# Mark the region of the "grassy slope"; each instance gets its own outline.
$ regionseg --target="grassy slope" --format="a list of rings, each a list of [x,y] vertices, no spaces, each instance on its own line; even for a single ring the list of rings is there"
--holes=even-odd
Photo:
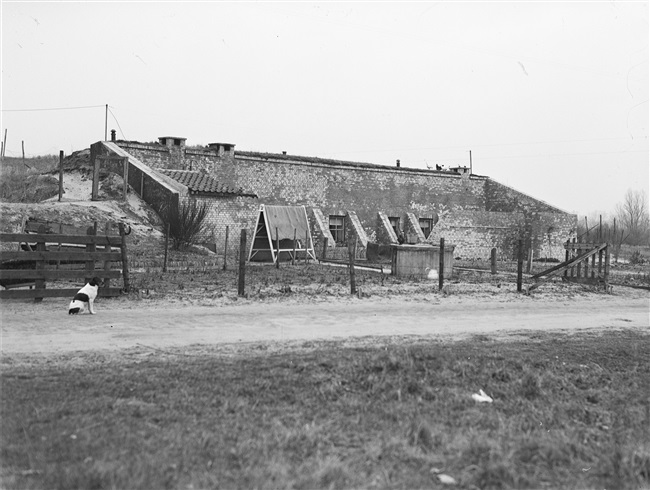
[[[7,157],[0,163],[0,201],[11,202],[35,202],[50,197],[58,192],[58,180],[49,174],[56,170],[59,161],[58,156],[49,155],[41,157],[24,159]]]
[[[274,351],[271,345],[256,345],[244,353],[227,354],[212,347],[169,352],[139,350],[120,353],[81,353],[55,358],[4,356],[2,375],[2,475],[6,488],[375,488],[430,488],[438,486],[438,471],[454,477],[462,488],[650,488],[650,336],[627,331],[615,331],[602,335],[583,333],[576,335],[532,333],[513,342],[497,342],[483,336],[457,343],[377,344],[350,348],[334,342],[306,343],[299,348]],[[469,397],[481,387],[496,399],[493,404],[478,404]]]

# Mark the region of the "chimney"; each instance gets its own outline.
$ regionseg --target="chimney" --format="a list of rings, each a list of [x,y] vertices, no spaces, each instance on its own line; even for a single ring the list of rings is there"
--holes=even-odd
[[[234,151],[235,145],[230,143],[210,143],[206,146],[217,153],[217,156],[222,157],[227,156],[234,157]]]
[[[171,148],[175,147],[180,148],[185,148],[186,138],[171,136],[164,136],[158,138],[161,145]]]
[[[116,141],[116,131],[117,130],[113,129],[111,131],[111,141]]]
[[[400,168],[400,160],[398,159],[397,158],[396,163],[397,168]]]
[[[208,143],[208,148],[215,152],[217,157],[221,159],[230,163],[234,163],[235,144],[229,143]]]
[[[282,154],[285,155],[288,153],[286,151],[282,151]]]

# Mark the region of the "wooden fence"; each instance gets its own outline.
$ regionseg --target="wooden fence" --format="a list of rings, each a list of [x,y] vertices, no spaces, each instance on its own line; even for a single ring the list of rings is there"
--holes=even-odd
[[[22,298],[26,299],[33,298],[38,302],[47,297],[73,297],[81,285],[93,277],[97,277],[103,280],[103,286],[99,290],[99,297],[118,296],[129,289],[126,242],[124,228],[120,224],[120,236],[96,235],[74,235],[39,233],[20,233],[0,234],[0,243],[17,243],[15,251],[0,251],[0,284],[8,289],[0,290],[0,299]],[[77,280],[80,284],[73,288],[46,288],[47,281]],[[111,286],[111,280],[123,278],[123,287]],[[111,268],[114,262],[121,263],[121,270]],[[23,286],[29,286],[29,289],[14,289]]]
[[[600,243],[578,242],[574,241],[567,241],[564,246],[566,253],[565,261],[549,269],[532,276],[534,283],[528,287],[528,292],[555,277],[561,276],[564,281],[595,285],[601,285],[607,290],[609,286],[610,258],[608,243]]]

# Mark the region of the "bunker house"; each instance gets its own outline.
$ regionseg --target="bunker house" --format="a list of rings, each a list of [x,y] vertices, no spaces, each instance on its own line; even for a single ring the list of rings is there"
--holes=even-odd
[[[501,258],[516,257],[518,240],[523,240],[526,250],[531,249],[533,257],[564,259],[563,243],[576,236],[577,216],[486,177],[473,174],[468,167],[428,170],[401,167],[398,159],[394,167],[373,164],[282,154],[236,151],[233,143],[213,143],[203,147],[187,147],[185,138],[169,136],[159,138],[157,144],[115,140],[114,131],[112,140],[91,144],[91,165],[109,167],[121,175],[126,168],[129,187],[160,213],[171,204],[181,205],[193,201],[207,203],[209,209],[206,242],[223,248],[227,226],[236,237],[242,227],[252,236],[261,205],[305,206],[317,255],[321,256],[326,237],[328,258],[346,258],[348,240],[356,240],[358,257],[363,258],[385,245],[396,244],[403,239],[406,244],[438,244],[442,236],[446,244],[453,245],[455,257],[488,260],[494,247]]]

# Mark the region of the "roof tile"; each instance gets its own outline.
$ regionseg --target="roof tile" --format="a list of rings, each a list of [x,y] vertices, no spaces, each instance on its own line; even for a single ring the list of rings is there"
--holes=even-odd
[[[240,196],[257,197],[254,193],[244,191],[241,187],[237,189],[223,184],[208,174],[197,171],[178,170],[170,169],[160,169],[159,172],[167,176],[188,187],[191,193]]]

